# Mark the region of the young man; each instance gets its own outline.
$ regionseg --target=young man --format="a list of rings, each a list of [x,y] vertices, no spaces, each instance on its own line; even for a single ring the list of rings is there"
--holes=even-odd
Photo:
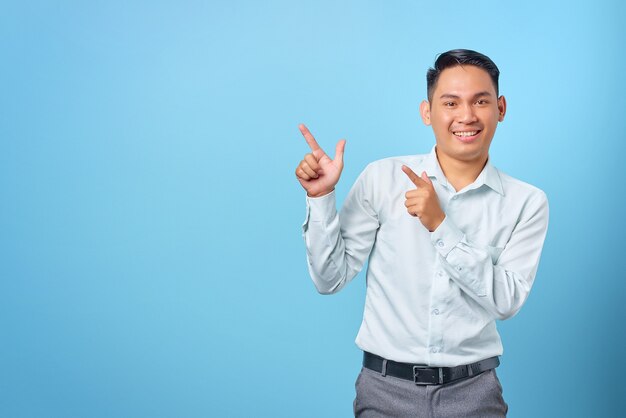
[[[345,141],[339,141],[333,161],[320,147],[304,124],[300,129],[311,149],[296,169],[296,176],[307,192],[307,213],[303,228],[310,274],[319,292],[325,294],[337,292],[359,272],[368,256],[367,289],[363,321],[355,343],[364,351],[363,367],[356,383],[355,415],[361,417],[505,417],[507,408],[495,370],[503,350],[495,322],[515,315],[526,300],[535,277],[548,223],[548,203],[544,192],[497,170],[489,161],[489,148],[498,123],[503,120],[506,112],[506,99],[498,93],[499,70],[487,56],[469,50],[452,50],[440,55],[427,74],[428,101],[420,103],[422,121],[433,128],[436,144],[429,154],[389,158],[370,163],[358,178],[345,200],[341,212],[337,214],[334,191],[342,170]]]

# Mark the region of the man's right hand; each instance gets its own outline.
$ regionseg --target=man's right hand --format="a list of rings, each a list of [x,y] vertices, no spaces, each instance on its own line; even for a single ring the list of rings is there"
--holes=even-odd
[[[308,129],[304,124],[300,124],[299,128],[306,141],[311,149],[310,153],[306,154],[296,169],[295,173],[298,180],[306,191],[309,197],[321,197],[333,191],[335,186],[338,182],[343,168],[343,156],[346,140],[341,140],[337,143],[335,157],[333,160],[323,151]]]

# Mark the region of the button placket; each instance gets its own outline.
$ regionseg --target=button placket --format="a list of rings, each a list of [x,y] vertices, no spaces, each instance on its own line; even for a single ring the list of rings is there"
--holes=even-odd
[[[435,264],[434,280],[432,282],[431,294],[429,312],[430,331],[427,342],[427,349],[430,354],[440,354],[443,350],[443,336],[442,331],[445,327],[443,326],[444,316],[442,313],[442,307],[445,303],[445,293],[448,285],[446,280],[441,280],[445,275],[439,260]]]

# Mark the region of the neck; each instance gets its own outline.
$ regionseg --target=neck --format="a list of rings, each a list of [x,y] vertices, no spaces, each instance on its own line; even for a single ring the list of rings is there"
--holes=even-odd
[[[468,185],[474,182],[485,166],[489,156],[482,157],[479,159],[468,161],[462,161],[450,158],[444,154],[436,153],[439,163],[444,174],[448,181],[454,188],[457,191],[461,190]]]

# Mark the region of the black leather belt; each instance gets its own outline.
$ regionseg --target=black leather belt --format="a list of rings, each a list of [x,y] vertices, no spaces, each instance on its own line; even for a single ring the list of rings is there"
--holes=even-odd
[[[418,365],[396,362],[391,360],[387,360],[377,355],[364,351],[363,366],[380,373],[384,376],[388,375],[407,380],[412,381],[417,385],[440,385],[476,375],[483,372],[497,367],[500,363],[499,358],[496,356],[470,364],[453,367],[426,367],[422,365]]]

